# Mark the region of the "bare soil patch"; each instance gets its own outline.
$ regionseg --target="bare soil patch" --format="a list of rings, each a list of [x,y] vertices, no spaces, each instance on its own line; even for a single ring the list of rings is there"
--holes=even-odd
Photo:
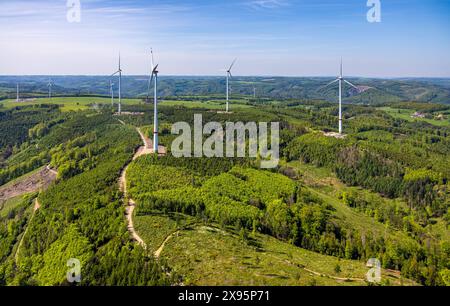
[[[51,183],[55,181],[57,177],[57,172],[53,170],[48,167],[44,167],[36,172],[32,174],[21,179],[20,178],[13,182],[0,187],[0,202],[19,196],[23,194],[35,192],[47,189]]]

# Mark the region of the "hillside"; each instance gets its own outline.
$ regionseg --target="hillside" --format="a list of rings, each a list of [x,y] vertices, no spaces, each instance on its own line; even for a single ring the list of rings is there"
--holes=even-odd
[[[346,138],[327,137],[325,132],[337,130],[336,106],[323,101],[293,101],[268,100],[265,105],[254,105],[245,99],[233,100],[233,114],[218,112],[224,105],[214,97],[190,98],[161,102],[161,143],[169,150],[166,156],[145,155],[133,160],[133,156],[142,142],[136,128],[151,137],[152,107],[137,99],[124,100],[124,111],[134,114],[113,115],[109,98],[53,98],[48,105],[33,101],[18,106],[8,100],[0,111],[1,156],[0,191],[29,180],[42,169],[57,170],[56,180],[41,190],[25,190],[23,194],[6,195],[0,207],[0,285],[65,285],[66,259],[76,257],[82,262],[83,285],[366,285],[367,261],[376,257],[382,264],[382,285],[400,285],[417,284],[431,286],[448,284],[450,250],[448,165],[450,125],[447,119],[437,120],[438,114],[448,115],[448,107],[439,104],[400,103],[379,107],[346,104],[344,109]],[[173,158],[170,145],[176,136],[170,134],[171,125],[181,121],[193,124],[194,114],[202,113],[204,122],[281,122],[280,140],[281,162],[276,169],[262,170],[254,158]],[[145,248],[136,242],[130,232],[125,205],[131,198],[136,206],[131,216],[136,233],[145,243]],[[127,196],[119,190],[119,178],[127,165]],[[406,114],[422,111],[429,117],[413,119]],[[39,209],[32,209],[39,202]]]
[[[344,87],[344,103],[378,104],[389,102],[408,101],[450,104],[450,88],[448,79],[375,79],[355,77],[349,77],[350,81],[359,87],[358,91],[350,87]],[[235,76],[231,83],[231,94],[237,97],[242,96],[253,97],[255,87],[257,98],[296,99],[325,99],[331,102],[337,102],[337,86],[321,89],[334,77],[317,77],[311,78],[301,77],[243,77]],[[48,96],[48,90],[47,85],[50,78],[54,84],[52,91],[54,96],[84,96],[89,95],[110,96],[110,77],[101,76],[0,76],[0,97],[16,99],[16,84],[20,84],[22,98]],[[224,99],[225,87],[225,77],[160,76],[160,97],[201,96],[209,96],[214,95],[220,99]],[[123,76],[122,93],[125,98],[146,98],[148,76]],[[114,88],[117,97],[117,83]]]

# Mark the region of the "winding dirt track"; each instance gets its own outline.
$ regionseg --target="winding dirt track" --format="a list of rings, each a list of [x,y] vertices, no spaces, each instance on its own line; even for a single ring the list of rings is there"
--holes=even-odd
[[[328,274],[322,273],[309,269],[305,267],[302,267],[302,269],[308,272],[318,276],[325,277],[336,280],[341,281],[356,281],[363,282],[366,280],[361,278],[346,277],[348,278],[333,276]]]
[[[179,230],[175,232],[166,237],[166,238],[160,246],[154,253],[154,256],[157,258],[159,258],[163,250],[165,245],[172,237],[180,232]]]
[[[148,248],[147,247],[143,239],[139,236],[134,227],[133,218],[133,214],[136,204],[133,199],[128,199],[126,174],[129,166],[129,163],[122,171],[119,181],[119,186],[120,190],[124,193],[124,199],[128,201],[126,204],[126,211],[127,227],[133,239],[145,249]],[[133,157],[133,161],[134,160],[143,155],[152,154],[154,152],[152,148],[153,144],[152,140],[145,136],[139,128],[136,128],[136,130],[139,134],[144,145],[139,147]],[[160,155],[164,155],[166,151],[165,147],[159,146]],[[121,124],[126,125],[123,121],[119,120]]]
[[[133,239],[139,243],[144,249],[146,249],[146,245],[143,239],[139,236],[134,227],[133,220],[133,213],[136,206],[135,202],[131,199],[128,199],[126,174],[129,166],[128,164],[122,171],[119,181],[119,186],[120,190],[124,193],[124,199],[128,201],[126,204],[126,211],[125,213],[127,221],[127,227]],[[144,145],[138,148],[132,159],[134,160],[141,156],[147,154],[151,154],[152,150],[148,149],[152,147],[152,142],[150,139],[146,138],[144,134],[139,130],[141,129],[135,128],[140,135]],[[120,122],[125,125],[121,120]]]
[[[200,222],[192,223],[179,228],[167,236],[156,251],[154,253],[155,258],[159,258],[167,242],[175,236],[179,234],[181,232],[190,229],[196,230],[203,229],[224,232],[222,229],[210,225],[208,226],[204,225]]]
[[[33,219],[37,210],[39,210],[41,206],[37,198],[36,197],[34,204],[33,211],[30,219],[23,234],[21,238],[15,254],[15,260],[16,264],[18,264],[19,254],[19,252],[23,243],[25,237],[28,231],[29,225]]]
[[[135,230],[132,217],[133,216],[133,212],[135,208],[135,203],[132,199],[128,199],[128,201],[126,204],[125,214],[127,221],[127,226],[128,230],[132,236],[132,238],[136,241],[145,249],[146,249],[146,245],[142,238],[139,236]],[[128,164],[122,172],[119,181],[120,189],[124,194],[124,199],[127,199],[127,192],[126,173],[128,168]],[[135,156],[137,159],[136,155]]]

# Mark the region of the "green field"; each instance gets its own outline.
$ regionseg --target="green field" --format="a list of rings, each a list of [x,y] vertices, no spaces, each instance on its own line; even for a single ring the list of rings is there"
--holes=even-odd
[[[33,105],[46,104],[50,104],[61,105],[61,111],[75,111],[88,109],[91,105],[96,104],[102,104],[111,105],[111,98],[91,97],[55,97],[53,98],[41,98],[35,99],[31,101],[17,102],[13,99],[5,100],[1,102],[6,108],[13,108],[19,106]],[[134,105],[142,103],[142,99],[122,99],[122,103],[125,105]],[[117,106],[118,99],[113,100]]]
[[[202,108],[214,110],[225,110],[225,100],[221,101],[215,100],[211,100],[203,102],[201,101],[181,101],[163,100],[160,105],[169,106],[183,106],[191,108]],[[247,105],[245,100],[230,100],[230,112],[234,109],[254,108],[252,105]]]
[[[423,118],[412,118],[411,115],[415,113],[415,111],[410,109],[399,109],[388,107],[379,108],[384,111],[393,117],[396,118],[402,119],[410,122],[419,121],[426,122],[433,125],[438,126],[442,126],[442,127],[446,126],[450,126],[450,120],[449,118],[442,120]]]
[[[53,98],[37,98],[29,101],[17,102],[13,99],[5,100],[1,102],[6,108],[13,108],[19,106],[46,104],[52,104],[61,105],[62,111],[76,111],[91,108],[92,105],[96,104],[111,105],[111,98],[104,97],[55,97]],[[166,100],[162,99],[159,104],[166,106],[183,106],[191,108],[202,108],[214,110],[225,109],[225,101],[211,100],[203,102],[201,101],[186,101]],[[251,108],[254,106],[245,104],[247,100],[230,100],[230,110],[234,109]],[[122,101],[123,105],[136,105],[143,104],[142,99],[128,99],[124,98]],[[118,102],[117,96],[114,100],[116,107]]]

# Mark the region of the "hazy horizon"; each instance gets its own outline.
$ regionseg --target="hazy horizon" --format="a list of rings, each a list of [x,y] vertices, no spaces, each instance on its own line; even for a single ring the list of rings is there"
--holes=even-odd
[[[352,75],[346,75],[347,78],[375,79],[384,79],[388,80],[403,79],[450,79],[450,76],[380,76],[372,77],[374,76]],[[30,74],[16,75],[0,74],[0,77],[110,77],[110,75],[103,74]],[[233,75],[233,78],[334,78],[338,75]],[[160,73],[159,78],[170,77],[178,77],[199,78],[203,77],[210,78],[215,78],[226,77],[223,75],[218,74],[216,75],[202,75],[198,74],[184,75],[179,74],[179,75],[174,74],[172,75],[161,75]],[[123,73],[121,77],[144,77],[148,78],[148,75],[142,74],[127,74]]]

